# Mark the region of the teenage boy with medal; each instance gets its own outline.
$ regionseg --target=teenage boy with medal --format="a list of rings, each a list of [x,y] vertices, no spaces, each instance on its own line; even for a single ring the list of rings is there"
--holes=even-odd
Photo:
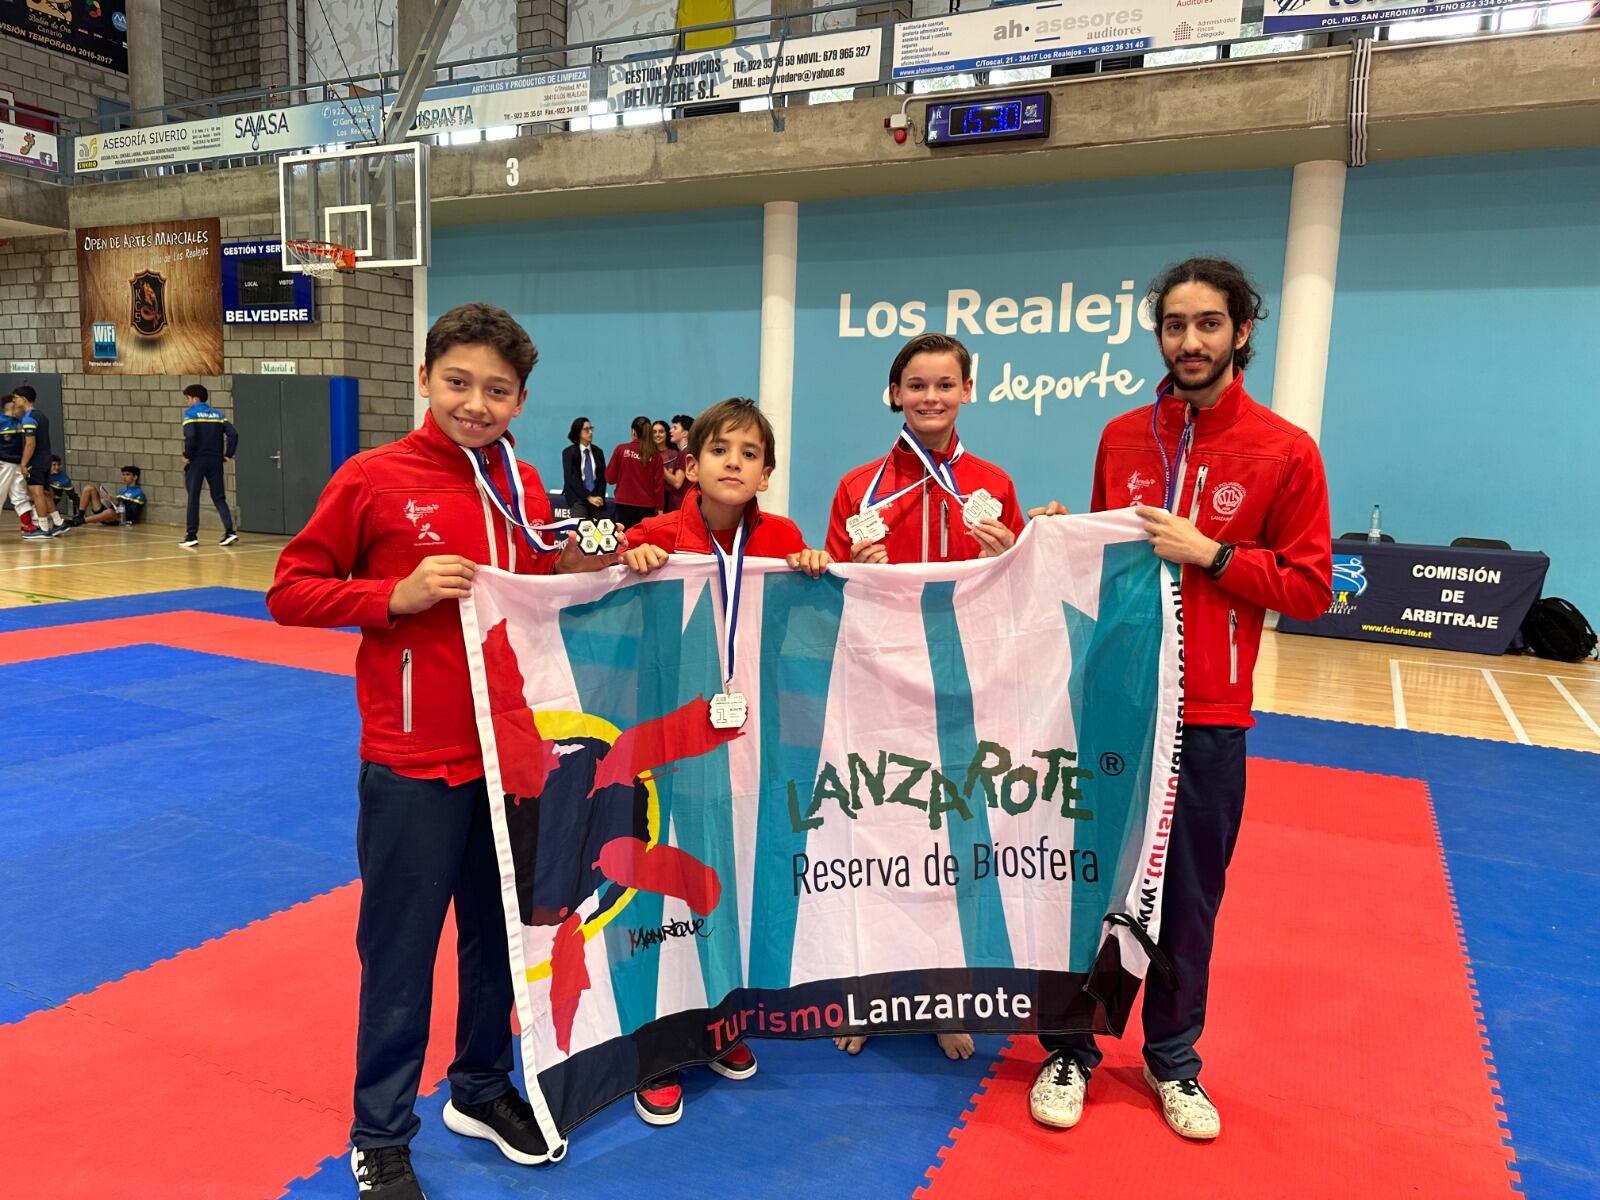
[[[1185,663],[1182,760],[1164,870],[1158,943],[1176,969],[1180,986],[1172,992],[1145,987],[1142,1011],[1145,1075],[1170,1127],[1184,1137],[1204,1141],[1219,1136],[1220,1116],[1198,1078],[1202,1064],[1196,1048],[1206,1017],[1210,958],[1227,869],[1240,828],[1245,793],[1246,729],[1251,726],[1252,676],[1267,608],[1310,621],[1331,601],[1331,542],[1326,481],[1318,449],[1309,435],[1251,399],[1243,387],[1253,325],[1264,317],[1260,295],[1236,263],[1196,257],[1168,269],[1151,287],[1159,349],[1168,370],[1153,404],[1114,418],[1102,435],[1096,459],[1091,508],[1096,511],[1135,505],[1159,558],[1181,565]],[[1031,1116],[1043,1125],[1069,1129],[1080,1120],[1089,1076],[1102,1059],[1093,1035],[1040,1036],[1048,1055],[1030,1091]],[[1066,511],[1055,502],[1029,515],[1054,515]]]
[[[960,407],[972,399],[971,355],[958,339],[931,333],[910,340],[896,356],[889,372],[890,409],[906,418],[890,454],[852,470],[840,481],[831,511],[826,546],[833,558],[864,563],[946,562],[996,556],[1008,549],[1024,526],[1011,478],[1002,469],[965,451],[954,429]]]
[[[961,406],[972,399],[971,355],[959,339],[929,333],[907,341],[896,356],[889,371],[890,409],[904,415],[904,425],[888,455],[850,471],[839,483],[831,510],[826,546],[832,556],[856,562],[884,564],[960,561],[997,556],[1012,546],[1024,523],[1012,480],[1001,468],[966,451],[954,429]],[[966,1059],[973,1053],[973,1041],[967,1033],[939,1033],[936,1040],[949,1059]],[[860,1053],[867,1037],[835,1037],[835,1046],[852,1055]]]
[[[739,686],[734,650],[744,560],[748,557],[783,558],[789,566],[817,579],[832,560],[827,553],[806,547],[799,527],[786,517],[762,512],[755,496],[766,489],[776,462],[774,435],[768,419],[750,399],[733,398],[713,405],[693,421],[683,459],[689,485],[679,509],[645,520],[627,532],[629,547],[621,561],[642,576],[663,567],[672,552],[714,555],[719,569],[718,599],[723,613],[720,653],[724,685],[710,703],[710,723],[719,728],[739,728],[748,715],[748,699]],[[680,1120],[684,1101],[677,1073],[655,1079],[635,1093],[635,1111],[647,1124],[670,1125]],[[747,1079],[757,1072],[754,1053],[741,1041],[709,1067],[726,1078]]]
[[[305,527],[283,550],[267,603],[273,618],[286,625],[362,628],[355,678],[362,722],[357,849],[363,885],[356,939],[361,964],[351,1165],[361,1195],[381,1200],[420,1200],[423,1194],[410,1165],[409,1143],[420,1127],[414,1109],[429,1029],[434,963],[446,910],[454,901],[460,982],[456,1050],[443,1122],[456,1133],[489,1141],[513,1162],[531,1166],[551,1158],[532,1109],[511,1083],[513,992],[499,874],[458,606],[480,562],[526,575],[586,571],[616,564],[619,555],[584,555],[573,538],[557,547],[546,492],[536,471],[514,454],[507,426],[522,409],[537,351],[520,325],[502,309],[468,303],[445,314],[430,329],[417,383],[429,406],[421,427],[399,441],[356,455],[337,470]]]

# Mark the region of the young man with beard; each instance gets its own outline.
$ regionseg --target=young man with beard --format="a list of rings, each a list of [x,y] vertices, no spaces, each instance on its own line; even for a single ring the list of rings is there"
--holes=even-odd
[[[1185,642],[1184,738],[1176,804],[1167,852],[1158,944],[1175,967],[1180,986],[1169,992],[1146,985],[1143,1004],[1145,1075],[1174,1131],[1187,1138],[1207,1141],[1220,1133],[1219,1113],[1198,1080],[1202,1063],[1195,1047],[1204,1026],[1215,922],[1242,816],[1245,788],[1245,732],[1251,724],[1252,676],[1267,608],[1310,621],[1325,609],[1331,598],[1331,544],[1326,481],[1318,449],[1310,436],[1250,398],[1243,385],[1254,325],[1265,316],[1260,295],[1238,266],[1222,259],[1193,258],[1168,269],[1152,286],[1158,346],[1169,372],[1158,387],[1156,403],[1115,418],[1104,431],[1097,455],[1092,501],[1094,511],[1136,505],[1159,557],[1181,565]],[[1087,1082],[1102,1058],[1092,1035],[1041,1036],[1048,1055],[1029,1094],[1032,1116],[1047,1126],[1070,1129],[1081,1117]],[[1052,502],[1047,516],[1066,511]]]

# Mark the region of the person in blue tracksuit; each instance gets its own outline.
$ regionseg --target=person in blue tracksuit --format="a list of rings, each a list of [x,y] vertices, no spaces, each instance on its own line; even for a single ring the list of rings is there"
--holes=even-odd
[[[201,486],[206,484],[223,523],[224,533],[219,544],[226,546],[238,541],[224,490],[224,462],[234,458],[238,441],[237,431],[221,412],[209,404],[209,392],[203,385],[193,384],[184,389],[184,396],[192,401],[183,414],[185,480],[187,493],[186,535],[181,545],[189,549],[197,546]]]

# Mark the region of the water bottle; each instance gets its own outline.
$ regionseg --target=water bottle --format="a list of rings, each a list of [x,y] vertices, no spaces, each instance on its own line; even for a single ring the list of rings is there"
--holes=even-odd
[[[1379,505],[1373,505],[1372,514],[1367,537],[1368,543],[1378,543],[1382,541],[1381,530],[1381,511]]]

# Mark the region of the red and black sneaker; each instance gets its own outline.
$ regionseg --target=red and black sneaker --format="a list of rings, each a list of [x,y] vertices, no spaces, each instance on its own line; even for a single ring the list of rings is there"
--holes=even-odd
[[[710,1069],[726,1078],[734,1080],[745,1080],[756,1074],[758,1066],[755,1056],[745,1043],[740,1042],[724,1055],[708,1064]]]
[[[657,1078],[635,1092],[634,1103],[638,1116],[647,1123],[659,1126],[676,1124],[681,1118],[683,1110],[682,1092],[677,1073]]]

